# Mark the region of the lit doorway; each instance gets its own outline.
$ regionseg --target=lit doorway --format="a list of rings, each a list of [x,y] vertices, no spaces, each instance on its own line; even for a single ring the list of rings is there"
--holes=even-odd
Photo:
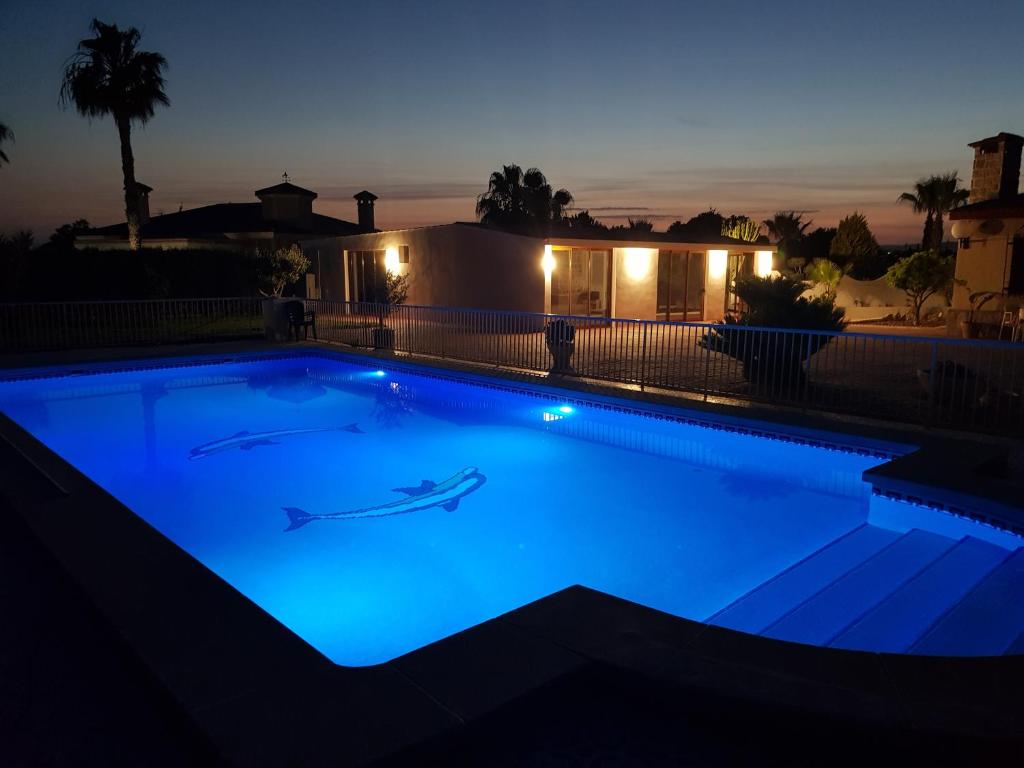
[[[551,278],[551,314],[599,317],[608,317],[610,312],[611,272],[611,252],[607,249],[555,248],[551,252],[555,263]]]

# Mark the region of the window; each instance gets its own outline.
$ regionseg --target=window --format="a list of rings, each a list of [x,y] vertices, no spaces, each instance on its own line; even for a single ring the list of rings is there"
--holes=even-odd
[[[409,245],[403,245],[398,247],[398,251],[399,261],[400,264],[409,264]]]

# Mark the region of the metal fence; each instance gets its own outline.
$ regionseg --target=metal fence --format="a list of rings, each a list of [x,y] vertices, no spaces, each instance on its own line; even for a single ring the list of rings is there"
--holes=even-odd
[[[573,328],[571,367],[579,377],[694,393],[703,397],[726,397],[934,426],[1024,436],[1024,345],[1005,342],[854,333],[841,333],[585,317],[564,317]],[[536,372],[550,371],[556,352],[549,347],[544,329],[556,318],[541,314],[408,306],[391,307],[346,302],[306,301],[307,308],[315,309],[320,339],[357,347],[390,348],[400,352]]]
[[[255,338],[264,337],[261,299],[251,297],[231,298],[0,304],[0,351],[7,353],[117,346],[144,345]]]
[[[320,340],[541,373],[549,372],[558,356],[572,366],[566,375],[692,393],[704,397],[726,397],[942,427],[1024,436],[1024,345],[1004,342],[777,329],[585,317],[558,318],[542,314],[307,300],[306,308],[314,310]],[[225,298],[213,299],[23,304],[0,305],[0,352],[16,352],[256,338],[265,336],[261,298]]]

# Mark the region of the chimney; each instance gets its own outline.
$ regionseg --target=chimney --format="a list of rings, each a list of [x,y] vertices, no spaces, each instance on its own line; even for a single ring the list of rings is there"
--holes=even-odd
[[[358,222],[360,229],[369,232],[375,231],[374,212],[374,201],[379,198],[369,191],[364,190],[353,196],[357,202]]]
[[[1017,194],[1024,137],[1009,133],[1002,132],[998,135],[968,144],[975,150],[970,190],[969,203],[1012,197]]]
[[[137,195],[136,200],[137,210],[140,226],[144,225],[150,220],[149,193],[153,190],[149,186],[140,182],[136,182],[135,185]]]
[[[286,182],[255,191],[255,195],[262,202],[262,219],[270,225],[284,225],[288,227],[309,230],[312,226],[312,202],[317,197],[316,193],[292,184]]]

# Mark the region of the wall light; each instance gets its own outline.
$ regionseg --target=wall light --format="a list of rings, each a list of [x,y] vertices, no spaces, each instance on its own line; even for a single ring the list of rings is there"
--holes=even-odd
[[[388,246],[385,250],[385,257],[384,262],[386,270],[391,273],[397,273],[400,261],[399,260],[399,251],[397,246]]]
[[[541,263],[543,269],[546,276],[550,276],[554,270],[556,262],[553,256],[551,245],[544,245],[544,254]]]
[[[772,265],[773,255],[771,251],[757,251],[755,254],[755,272],[758,277],[766,277],[770,275],[772,271]]]
[[[727,270],[728,254],[728,250],[708,250],[708,274],[711,279],[720,280],[724,278]]]
[[[651,262],[652,249],[638,248],[624,248],[625,254],[624,267],[626,275],[633,281],[640,281],[647,277],[650,270]]]

